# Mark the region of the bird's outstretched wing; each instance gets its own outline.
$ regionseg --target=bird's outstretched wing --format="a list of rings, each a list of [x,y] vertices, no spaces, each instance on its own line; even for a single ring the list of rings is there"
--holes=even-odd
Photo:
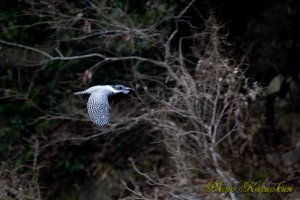
[[[89,116],[94,124],[100,127],[101,127],[108,124],[109,122],[109,104],[107,95],[104,95],[100,93],[95,93],[91,94],[88,100],[87,107]]]

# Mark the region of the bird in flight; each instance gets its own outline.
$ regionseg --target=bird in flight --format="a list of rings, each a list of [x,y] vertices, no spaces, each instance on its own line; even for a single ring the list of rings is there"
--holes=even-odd
[[[96,126],[101,127],[106,126],[109,122],[109,105],[108,96],[113,95],[120,93],[128,94],[131,90],[135,90],[134,89],[120,85],[98,85],[100,86],[95,86],[91,87],[84,91],[75,92],[74,95],[77,95],[90,94],[87,104],[87,106],[88,114],[91,120]]]

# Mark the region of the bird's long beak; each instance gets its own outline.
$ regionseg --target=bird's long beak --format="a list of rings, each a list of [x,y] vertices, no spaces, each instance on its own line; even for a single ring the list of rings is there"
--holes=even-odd
[[[126,89],[134,91],[134,89],[132,88],[126,87]]]

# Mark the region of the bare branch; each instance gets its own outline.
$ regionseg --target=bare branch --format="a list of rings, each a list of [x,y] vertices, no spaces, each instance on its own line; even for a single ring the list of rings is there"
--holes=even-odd
[[[165,67],[166,67],[165,63],[163,62],[157,61],[153,59],[140,57],[138,56],[117,57],[106,57],[105,55],[98,53],[94,53],[81,55],[75,56],[62,56],[62,54],[58,57],[53,56],[46,52],[32,47],[20,44],[8,42],[6,41],[0,40],[0,43],[8,45],[26,49],[32,51],[33,51],[44,56],[45,57],[50,61],[64,61],[82,59],[94,57],[97,57],[103,59],[103,61],[101,62],[107,61],[105,62],[110,62],[123,60],[135,60],[147,62],[151,63],[158,66]]]

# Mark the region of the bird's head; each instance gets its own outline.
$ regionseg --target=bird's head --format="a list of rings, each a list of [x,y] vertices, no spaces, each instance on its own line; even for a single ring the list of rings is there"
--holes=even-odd
[[[129,92],[134,90],[134,89],[127,87],[126,87],[122,85],[110,85],[109,88],[110,86],[110,91],[115,94],[117,93],[121,93],[128,94]]]

